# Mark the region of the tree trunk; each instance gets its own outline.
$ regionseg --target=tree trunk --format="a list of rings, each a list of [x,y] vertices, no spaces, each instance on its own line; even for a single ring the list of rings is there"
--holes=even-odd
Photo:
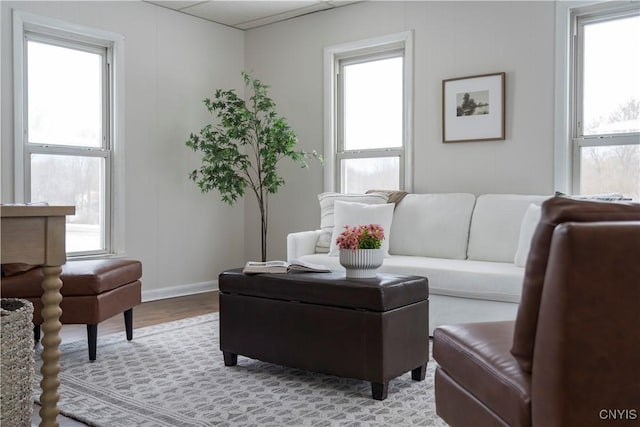
[[[261,227],[261,252],[262,260],[263,262],[267,261],[267,253],[266,255],[267,247],[267,229],[266,218],[264,214],[262,214]]]
[[[267,262],[267,223],[268,219],[267,212],[266,200],[264,194],[262,199],[258,201],[261,215],[261,257],[262,262]]]

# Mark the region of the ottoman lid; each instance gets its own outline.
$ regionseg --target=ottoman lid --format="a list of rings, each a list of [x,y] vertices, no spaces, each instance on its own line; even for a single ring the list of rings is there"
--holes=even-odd
[[[97,295],[135,281],[142,277],[142,266],[138,260],[115,259],[89,260],[77,260],[69,261],[62,266],[61,278],[63,285],[61,292],[64,296],[76,296]],[[32,297],[40,297],[43,293],[41,283],[44,277],[42,268],[38,267],[22,274],[15,275],[2,278],[2,295],[25,298]]]
[[[221,292],[266,298],[364,310],[383,312],[428,299],[428,282],[425,277],[392,275],[379,273],[376,279],[347,280],[341,272],[323,273],[298,273],[245,275],[239,269],[224,271],[219,277],[219,287]]]

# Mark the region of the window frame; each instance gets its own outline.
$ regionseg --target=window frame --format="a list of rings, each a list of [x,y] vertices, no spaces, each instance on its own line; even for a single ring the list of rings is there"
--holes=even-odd
[[[122,156],[124,141],[124,104],[124,36],[25,12],[13,10],[14,92],[14,200],[18,203],[30,202],[31,156],[37,154],[104,158],[103,187],[105,191],[101,219],[104,224],[104,232],[101,237],[103,249],[69,253],[68,258],[90,258],[124,254],[124,181]],[[31,41],[103,55],[102,72],[104,76],[101,89],[103,94],[102,140],[100,147],[75,146],[30,142],[28,132],[27,45]]]
[[[412,158],[413,150],[413,113],[413,35],[412,30],[385,36],[328,47],[324,51],[324,156],[325,160],[324,175],[324,191],[340,191],[342,178],[341,161],[345,159],[399,157],[399,181],[401,190],[412,191],[413,183]],[[339,102],[343,89],[343,80],[340,76],[343,66],[398,56],[403,56],[403,147],[392,147],[380,149],[344,150],[343,125],[340,118],[342,113]]]
[[[554,159],[554,182],[556,190],[571,194],[580,194],[581,168],[581,150],[585,147],[591,147],[625,145],[640,145],[640,132],[611,134],[584,135],[583,128],[582,93],[583,71],[582,65],[583,55],[583,34],[579,26],[637,15],[639,11],[637,4],[630,3],[608,2],[593,4],[593,2],[574,2],[567,4],[559,1],[556,5],[556,96],[556,116]]]

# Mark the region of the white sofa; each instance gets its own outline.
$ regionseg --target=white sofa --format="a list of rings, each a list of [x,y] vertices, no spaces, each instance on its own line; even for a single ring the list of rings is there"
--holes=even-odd
[[[520,240],[521,228],[527,228],[522,219],[532,204],[538,205],[551,196],[486,194],[477,197],[464,193],[443,194],[408,194],[395,206],[389,239],[389,254],[379,272],[425,276],[429,279],[430,299],[430,335],[435,327],[446,324],[514,319],[520,299],[524,272],[524,262],[514,263],[517,248],[529,250],[531,235],[524,232]],[[333,270],[341,270],[338,257],[316,252],[316,245],[321,229],[288,234],[287,255],[289,261],[299,259],[328,266]]]

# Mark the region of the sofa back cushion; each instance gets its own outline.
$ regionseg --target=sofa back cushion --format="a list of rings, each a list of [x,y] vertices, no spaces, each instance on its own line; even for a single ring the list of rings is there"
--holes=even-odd
[[[514,258],[515,265],[519,267],[525,267],[532,239],[541,215],[541,206],[536,204],[530,204],[524,215],[519,234],[517,249]]]
[[[320,226],[321,232],[316,244],[316,253],[328,253],[331,245],[331,239],[334,227],[334,204],[336,200],[348,202],[364,203],[369,204],[382,204],[387,203],[388,196],[385,194],[377,193],[363,194],[349,193],[349,194],[330,192],[325,192],[317,195],[320,205],[321,219]]]
[[[469,235],[469,242],[467,254],[468,258],[472,260],[513,263],[519,237],[522,220],[527,209],[532,203],[540,204],[551,196],[496,194],[486,194],[478,197],[473,213]]]
[[[449,193],[447,194],[408,194],[396,205],[391,230],[389,246],[390,253],[396,255],[419,256],[455,259],[466,259],[469,226],[475,200],[475,195],[463,193]]]
[[[526,263],[521,302],[518,308],[514,329],[514,337],[511,352],[524,371],[531,372],[540,305],[548,262],[553,232],[557,225],[566,222],[623,221],[633,221],[640,220],[640,204],[636,203],[621,202],[615,203],[579,200],[562,197],[554,197],[543,203],[541,217],[533,237],[528,258]],[[610,273],[616,275],[615,270]]]

